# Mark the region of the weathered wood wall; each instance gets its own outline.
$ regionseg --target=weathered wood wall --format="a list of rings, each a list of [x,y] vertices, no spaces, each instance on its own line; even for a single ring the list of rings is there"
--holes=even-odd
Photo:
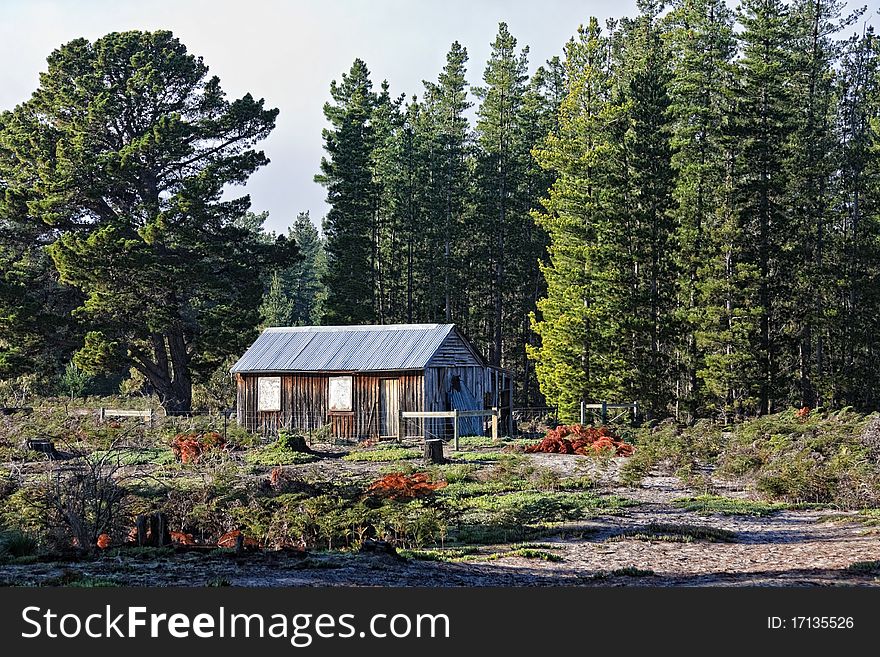
[[[329,423],[332,435],[345,438],[369,438],[379,436],[379,388],[381,379],[391,378],[399,381],[399,410],[404,411],[424,410],[424,377],[422,372],[409,371],[381,373],[352,373],[278,374],[281,378],[281,412],[257,412],[258,375],[237,375],[237,416],[240,424],[254,432],[275,433],[280,430],[312,432]],[[329,410],[329,377],[352,375],[352,412],[331,412]],[[406,435],[421,435],[421,428],[410,424]]]

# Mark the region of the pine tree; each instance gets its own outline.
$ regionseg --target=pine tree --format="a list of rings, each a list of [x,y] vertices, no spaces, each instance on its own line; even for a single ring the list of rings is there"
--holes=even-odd
[[[615,226],[608,200],[620,178],[620,147],[612,139],[612,127],[620,117],[620,109],[611,105],[611,77],[609,67],[607,38],[602,36],[597,20],[592,18],[587,27],[579,30],[578,37],[567,45],[565,62],[569,92],[560,106],[557,133],[549,134],[543,145],[534,150],[541,167],[553,172],[556,178],[544,202],[545,212],[535,214],[535,220],[550,234],[549,259],[541,268],[547,282],[547,296],[538,302],[540,317],[532,315],[532,326],[541,339],[540,347],[529,347],[529,354],[536,362],[536,373],[542,392],[550,403],[557,404],[562,421],[576,421],[580,404],[583,400],[616,398],[620,390],[616,328],[619,321],[607,308],[608,292],[614,282],[608,268],[614,257],[603,240]]]
[[[321,173],[315,176],[315,180],[326,187],[329,210],[324,220],[323,230],[326,237],[327,269],[322,279],[328,290],[323,321],[329,324],[368,324],[376,321],[374,236],[376,195],[373,181],[371,157],[374,145],[373,130],[370,123],[377,101],[366,64],[357,58],[348,73],[343,75],[340,83],[333,81],[330,88],[332,100],[324,105],[324,114],[331,126],[323,131],[326,155],[321,162]]]
[[[784,314],[793,325],[797,352],[795,361],[785,367],[798,372],[798,404],[811,407],[828,401],[830,394],[827,335],[831,318],[828,311],[833,307],[832,293],[837,259],[832,252],[836,243],[831,212],[838,159],[837,136],[834,131],[836,104],[835,67],[839,59],[842,45],[833,38],[835,34],[851,25],[861,12],[841,18],[845,3],[838,0],[797,0],[791,9],[792,57],[792,87],[791,98],[793,130],[787,151],[788,204],[792,219],[790,234],[798,236],[789,249],[789,282]]]
[[[709,387],[711,395],[725,404],[737,395],[727,389],[737,384],[724,360],[737,357],[750,343],[733,342],[734,307],[733,300],[721,294],[723,289],[731,289],[734,263],[718,250],[718,241],[708,236],[721,236],[716,228],[725,216],[730,221],[729,201],[724,192],[730,173],[729,141],[731,108],[729,97],[732,83],[731,64],[736,48],[733,33],[733,15],[722,0],[677,0],[668,18],[667,41],[671,50],[673,75],[670,85],[670,114],[673,118],[672,163],[677,173],[673,192],[676,233],[678,281],[678,339],[676,391],[677,416],[684,410],[691,419],[699,414],[706,395],[700,388]],[[712,270],[700,270],[713,260],[717,263]],[[719,268],[718,257],[724,264]]]
[[[293,325],[293,302],[289,296],[281,274],[275,270],[270,279],[268,289],[263,298],[260,310],[262,319],[263,327],[284,327]]]
[[[47,250],[62,283],[78,289],[85,300],[74,312],[88,327],[74,362],[87,373],[112,373],[134,367],[149,380],[168,410],[190,409],[193,379],[208,376],[228,355],[246,347],[259,320],[260,271],[293,259],[285,239],[271,245],[236,223],[249,207],[249,197],[222,198],[227,185],[242,183],[269,160],[253,147],[272,131],[277,113],[249,94],[230,102],[216,77],[209,77],[207,67],[168,31],[110,33],[94,42],[79,38],[52,52],[35,94],[3,119],[0,146],[5,153],[0,176],[15,197],[27,200],[29,217],[52,227],[53,241]]]
[[[431,199],[432,214],[442,237],[442,254],[443,320],[448,323],[466,314],[465,300],[460,293],[468,278],[461,265],[462,243],[467,238],[463,231],[465,207],[468,200],[468,186],[469,170],[467,158],[470,144],[470,133],[466,113],[472,104],[468,98],[466,77],[467,50],[456,41],[451,46],[446,58],[446,64],[440,74],[436,84],[425,82],[426,91],[432,99],[433,132],[436,168],[433,172],[437,197]]]
[[[828,349],[830,364],[834,374],[829,401],[835,405],[849,404],[862,409],[874,409],[880,401],[875,382],[880,365],[880,352],[877,348],[876,337],[880,332],[880,243],[880,187],[875,182],[880,179],[880,40],[870,27],[861,36],[848,42],[837,83],[839,103],[837,108],[835,134],[841,146],[841,159],[836,206],[839,227],[838,246],[839,271],[833,308],[835,312],[829,325],[830,341],[834,346]]]
[[[626,109],[626,128],[615,137],[621,140],[625,165],[622,194],[618,195],[618,227],[610,236],[617,248],[620,286],[616,312],[622,318],[623,366],[621,376],[626,399],[640,399],[650,416],[665,416],[672,396],[670,387],[676,269],[673,265],[673,239],[672,196],[674,173],[671,164],[671,134],[668,86],[670,81],[669,54],[661,39],[662,33],[658,17],[661,9],[658,2],[644,1],[639,3],[641,12],[638,18],[621,22],[620,36],[623,43],[617,64],[617,103]]]
[[[518,281],[512,280],[507,274],[510,259],[517,257],[517,253],[510,248],[509,239],[528,220],[528,206],[523,206],[521,192],[530,145],[522,137],[522,110],[526,91],[527,73],[527,47],[516,53],[517,40],[509,33],[506,23],[501,23],[483,76],[484,86],[473,90],[481,102],[477,112],[476,132],[479,151],[476,175],[478,192],[476,203],[480,224],[472,227],[471,236],[482,236],[485,256],[480,257],[477,249],[474,255],[487,260],[487,270],[483,270],[482,288],[478,293],[479,302],[486,305],[478,310],[483,330],[478,332],[488,344],[489,360],[492,365],[499,366],[505,361],[505,300],[517,286]]]
[[[298,215],[293,225],[288,232],[288,239],[296,243],[301,259],[291,268],[286,270],[284,278],[292,301],[291,325],[300,325],[319,324],[322,313],[322,307],[326,294],[326,289],[321,281],[326,268],[326,259],[323,241],[317,229],[311,220],[308,211]]]
[[[791,262],[784,254],[792,229],[791,215],[786,196],[788,183],[784,164],[785,150],[792,133],[792,116],[790,42],[788,12],[781,0],[744,0],[738,15],[743,30],[739,37],[742,47],[742,56],[738,63],[739,86],[736,134],[741,150],[736,172],[734,200],[740,219],[740,232],[748,240],[743,249],[743,262],[758,269],[758,284],[754,294],[743,292],[751,306],[760,309],[757,342],[751,346],[759,365],[758,412],[772,413],[780,396],[789,383],[780,362],[790,345],[785,326],[788,319],[780,302],[790,292],[786,289],[789,278],[785,267]]]
[[[533,363],[527,350],[538,345],[537,336],[531,328],[530,317],[537,308],[538,301],[546,295],[546,282],[538,264],[546,258],[549,239],[545,230],[535,220],[522,222],[517,241],[510,246],[518,255],[511,263],[510,277],[519,282],[519,294],[514,298],[516,303],[508,329],[516,360],[508,363],[517,385],[517,403],[527,406],[543,404]],[[553,57],[537,69],[529,82],[524,99],[522,115],[523,141],[534,148],[543,143],[547,135],[558,132],[559,108],[565,96],[567,83],[565,68],[559,57]],[[529,208],[530,213],[541,209],[541,199],[547,195],[555,180],[555,173],[542,167],[533,156],[526,163],[524,185],[522,189],[522,205]]]

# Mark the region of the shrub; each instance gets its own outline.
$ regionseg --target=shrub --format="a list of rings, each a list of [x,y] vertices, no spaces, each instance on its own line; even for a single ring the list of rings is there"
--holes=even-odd
[[[268,466],[293,465],[313,462],[317,460],[317,456],[305,451],[296,451],[287,447],[286,441],[280,438],[273,443],[250,450],[245,455],[245,461],[253,465]]]
[[[67,528],[72,536],[74,544],[81,549],[91,551],[95,549],[100,536],[120,531],[127,505],[131,500],[124,482],[131,477],[121,471],[122,465],[114,449],[97,455],[93,454],[82,458],[74,467],[68,466],[52,468],[46,493],[46,502],[58,524]]]
[[[0,532],[0,556],[8,556],[17,558],[34,555],[37,551],[38,547],[38,540],[33,536],[17,530]]]

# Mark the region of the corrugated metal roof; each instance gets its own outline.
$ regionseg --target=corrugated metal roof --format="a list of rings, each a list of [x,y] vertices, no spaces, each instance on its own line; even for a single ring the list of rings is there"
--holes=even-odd
[[[232,368],[230,372],[382,371],[423,369],[454,328],[453,324],[398,324],[394,325],[334,326],[279,327],[266,329]]]

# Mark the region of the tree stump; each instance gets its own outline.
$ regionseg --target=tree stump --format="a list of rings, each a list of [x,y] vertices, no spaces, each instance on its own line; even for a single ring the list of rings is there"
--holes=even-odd
[[[426,439],[424,447],[424,458],[427,463],[440,464],[444,462],[443,451],[443,441],[440,439]]]
[[[160,547],[171,544],[170,531],[167,523],[167,519],[164,513],[152,513],[149,518],[149,544],[155,547]]]
[[[136,519],[137,543],[139,547],[143,547],[147,545],[148,541],[147,516],[143,515],[138,515]]]

